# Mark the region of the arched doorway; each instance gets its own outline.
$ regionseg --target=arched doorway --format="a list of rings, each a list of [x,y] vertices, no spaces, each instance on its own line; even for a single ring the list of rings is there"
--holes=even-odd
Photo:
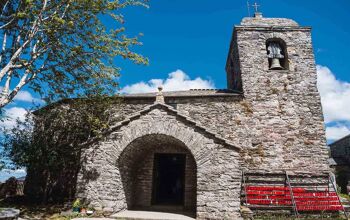
[[[207,130],[185,116],[178,113],[169,106],[156,104],[146,108],[137,114],[116,125],[104,138],[96,142],[82,154],[84,161],[78,177],[77,196],[86,200],[89,205],[95,208],[110,212],[118,212],[128,209],[173,211],[161,209],[173,207],[173,205],[158,205],[165,202],[157,200],[156,204],[152,203],[153,194],[154,154],[185,154],[185,178],[183,202],[181,206],[175,206],[175,211],[190,210],[199,219],[234,219],[239,217],[241,181],[241,160],[239,152],[240,148],[233,145],[213,132]],[[91,173],[96,174],[94,179],[88,179]]]
[[[170,136],[159,134],[152,134],[140,137],[131,142],[124,150],[121,154],[118,160],[118,164],[128,209],[139,210],[146,210],[190,213],[195,216],[196,210],[197,176],[197,170],[195,161],[191,153],[182,141]]]

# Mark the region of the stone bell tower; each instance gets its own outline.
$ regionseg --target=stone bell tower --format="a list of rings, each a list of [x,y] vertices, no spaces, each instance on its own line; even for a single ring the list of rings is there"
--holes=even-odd
[[[311,28],[301,26],[293,20],[282,18],[264,18],[261,13],[255,13],[254,17],[243,18],[240,25],[235,26],[230,47],[226,66],[228,89],[244,92],[244,100],[251,109],[252,113],[248,122],[259,126],[249,131],[252,138],[250,147],[261,146],[265,154],[258,167],[289,169],[328,170],[326,142],[320,98],[317,88],[317,76],[311,37]]]
[[[295,73],[294,75],[302,72],[303,79],[309,78],[315,78],[316,71],[312,46],[311,35],[311,27],[301,27],[294,21],[290,19],[280,18],[264,18],[261,13],[257,12],[254,17],[243,18],[240,25],[235,26],[226,66],[228,88],[233,90],[244,91],[247,96],[255,89],[262,89],[260,88],[253,88],[252,85],[260,82],[261,77],[273,77],[277,75],[279,78],[287,73]]]

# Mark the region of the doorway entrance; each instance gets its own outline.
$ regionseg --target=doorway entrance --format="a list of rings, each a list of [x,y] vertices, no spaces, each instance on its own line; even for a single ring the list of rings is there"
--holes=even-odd
[[[153,205],[184,205],[185,181],[186,154],[164,153],[154,153],[153,186],[152,201]]]

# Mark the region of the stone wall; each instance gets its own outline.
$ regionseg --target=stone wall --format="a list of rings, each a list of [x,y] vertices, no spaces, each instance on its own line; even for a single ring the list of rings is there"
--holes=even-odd
[[[239,141],[246,150],[242,154],[248,168],[301,170],[315,172],[325,171],[329,170],[327,161],[328,157],[320,98],[316,85],[317,77],[311,38],[311,32],[310,28],[299,27],[295,22],[283,19],[263,19],[261,23],[259,18],[245,19],[241,26],[236,26],[232,45],[238,45],[238,49],[230,51],[229,60],[237,61],[236,57],[239,57],[239,61],[233,64],[241,68],[233,70],[232,75],[241,75],[244,95],[244,105],[250,109],[250,117],[242,117],[243,131],[249,133],[248,137],[239,137]],[[282,40],[286,43],[289,65],[289,70],[269,70],[266,47],[266,41],[273,38]],[[256,152],[258,156],[253,158],[248,155],[252,150]],[[242,131],[239,128],[235,130]]]
[[[192,123],[178,117],[172,113],[157,108],[122,126],[83,153],[83,162],[82,169],[78,177],[78,191],[77,196],[86,200],[89,204],[97,209],[102,209],[106,211],[120,211],[128,208],[128,198],[132,198],[130,187],[131,179],[122,180],[133,175],[125,175],[128,169],[121,169],[120,166],[130,167],[127,164],[133,162],[139,164],[143,162],[147,163],[147,157],[142,157],[142,159],[125,157],[124,162],[118,165],[121,155],[133,148],[132,146],[135,140],[144,140],[140,138],[150,135],[165,135],[170,137],[166,140],[172,143],[171,139],[175,139],[182,143],[192,155],[196,163],[197,169],[197,190],[196,203],[197,209],[196,214],[198,219],[222,219],[226,218],[233,219],[239,217],[241,176],[239,155],[237,149],[217,143],[213,137],[204,131],[195,127]],[[148,195],[142,196],[141,201],[149,203]],[[193,193],[193,188],[188,188],[189,193]],[[188,203],[193,203],[193,201],[188,201]],[[125,185],[126,182],[129,186]],[[136,155],[132,153],[130,155]]]
[[[242,148],[241,155],[244,162],[243,166],[248,169],[289,170],[293,171],[298,170],[313,172],[329,171],[328,156],[320,97],[316,86],[317,78],[311,35],[311,29],[307,27],[301,27],[295,22],[289,19],[251,18],[245,18],[240,25],[235,27],[226,66],[228,77],[228,88],[243,92],[242,97],[211,97],[207,96],[189,97],[165,97],[166,103],[175,106],[179,112],[186,115],[195,121],[234,143]],[[286,43],[286,47],[289,65],[287,70],[269,70],[266,47],[266,41],[271,38],[280,39]],[[125,106],[125,108],[135,108],[133,102]],[[141,111],[144,105],[137,105]]]

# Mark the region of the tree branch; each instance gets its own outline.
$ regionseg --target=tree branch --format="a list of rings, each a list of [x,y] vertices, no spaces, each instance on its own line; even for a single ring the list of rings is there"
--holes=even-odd
[[[5,31],[3,40],[2,49],[0,55],[0,63],[1,65],[3,55],[5,51],[6,48],[7,34]]]
[[[10,102],[24,85],[27,83],[27,78],[30,72],[29,70],[26,70],[24,74],[21,78],[19,82],[16,87],[12,90],[10,94],[4,94],[4,96],[0,103],[0,108],[1,108]],[[11,79],[11,76],[10,77]],[[8,79],[9,81],[9,78]]]
[[[70,2],[69,0],[68,2],[61,17],[61,19],[63,19],[70,5],[69,1]]]
[[[92,4],[89,0],[77,3],[73,0],[51,1],[53,0],[25,1],[2,0],[0,18],[0,33],[3,37],[0,41],[0,84],[5,85],[6,103],[10,102],[23,86],[30,82],[32,87],[38,92],[43,94],[48,88],[48,99],[52,100],[65,96],[76,95],[80,92],[85,95],[110,92],[108,85],[104,88],[103,83],[115,83],[113,76],[118,76],[117,66],[112,62],[113,58],[119,56],[133,61],[137,63],[147,63],[146,59],[131,51],[130,47],[138,42],[138,38],[128,38],[122,35],[123,27],[120,32],[116,31],[109,33],[100,17],[101,14],[108,15],[117,9],[132,5],[138,5],[138,0],[126,0],[127,4],[121,4],[117,1],[97,1]],[[43,88],[42,83],[47,84],[48,87]],[[5,105],[3,101],[0,105],[0,109]],[[97,85],[95,89],[91,86]]]
[[[9,93],[9,89],[12,76],[12,71],[10,71],[7,77],[7,79],[2,90],[1,96],[0,99],[1,97],[0,101],[1,99],[1,103],[3,99],[7,97]]]
[[[1,26],[0,25],[0,30],[5,28],[12,23],[15,19],[16,18],[12,18],[10,21],[5,24]]]
[[[27,39],[16,51],[12,56],[8,63],[5,66],[5,67],[0,70],[0,82],[3,78],[12,67],[13,69],[14,63],[15,65],[15,60],[17,60],[23,51],[32,40],[38,30],[39,19],[36,19],[34,22],[32,27],[30,31],[29,32]],[[17,39],[18,40],[20,40],[20,34]]]
[[[5,11],[6,8],[10,0],[6,0],[8,1],[4,4],[4,6],[2,10],[1,17]]]

